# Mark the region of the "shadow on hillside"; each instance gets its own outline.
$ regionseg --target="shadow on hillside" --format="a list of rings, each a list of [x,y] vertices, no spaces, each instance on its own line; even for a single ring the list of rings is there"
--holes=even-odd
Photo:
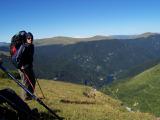
[[[40,119],[38,120],[59,120],[57,118],[50,114],[49,113],[41,112],[40,115]]]
[[[25,119],[24,117],[20,118],[22,117],[18,116],[16,112],[11,111],[7,111],[7,113],[5,113],[5,115],[0,114],[0,120],[29,120],[27,118]],[[30,117],[30,120],[59,120],[57,118],[47,113],[38,113],[41,115],[39,117],[35,116],[34,115],[31,119]]]
[[[24,116],[23,114],[18,114],[18,112],[13,109],[9,108],[5,106],[5,107],[0,106],[0,120],[58,120],[56,117],[49,113],[43,112],[36,112],[36,113],[34,112],[31,117],[30,114],[29,116],[25,116],[27,115]],[[56,111],[55,114],[57,114]],[[65,118],[60,118],[63,119]]]

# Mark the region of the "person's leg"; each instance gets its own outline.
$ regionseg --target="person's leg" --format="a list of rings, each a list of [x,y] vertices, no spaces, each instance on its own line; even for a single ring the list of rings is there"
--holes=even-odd
[[[27,70],[26,68],[26,73],[28,76],[29,80],[30,80],[32,85],[29,85],[29,89],[33,94],[34,92],[36,80],[35,82],[35,76],[34,72],[32,68],[28,68]]]
[[[23,70],[24,75],[27,82],[27,86],[28,90],[32,93],[34,93],[35,85],[36,81],[35,80],[35,76],[34,72],[32,68],[27,68]],[[28,97],[31,97],[29,96],[31,95],[27,94]]]
[[[25,76],[24,72],[23,72],[20,70],[18,70],[19,73],[21,77],[22,83],[28,90],[28,88],[29,84]],[[27,92],[26,91],[22,89],[22,98],[24,101],[27,97]]]

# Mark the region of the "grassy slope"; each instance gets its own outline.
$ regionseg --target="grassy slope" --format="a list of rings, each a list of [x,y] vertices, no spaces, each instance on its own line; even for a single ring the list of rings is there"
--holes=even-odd
[[[39,80],[39,82],[41,86],[46,98],[42,100],[51,108],[54,109],[58,109],[61,111],[57,113],[60,114],[58,115],[65,117],[66,120],[154,120],[155,118],[151,115],[147,113],[133,112],[127,112],[121,104],[120,101],[113,99],[112,98],[97,91],[94,93],[96,94],[95,98],[92,96],[89,98],[84,95],[83,92],[89,93],[89,95],[92,95],[93,90],[92,88],[74,84],[55,81],[43,80]],[[4,79],[0,79],[0,88],[2,89],[8,87],[12,88],[13,89],[20,95],[21,89],[12,80]],[[43,112],[47,113],[47,111],[40,105],[37,102],[33,101],[27,101],[27,102],[31,108],[37,107],[39,111],[39,112]],[[61,100],[66,100],[74,102],[78,102],[95,103],[93,104],[80,104],[72,103],[74,104],[68,103],[62,103]],[[41,95],[37,85],[36,88],[36,92],[37,96],[41,97]],[[52,119],[46,113],[46,120]]]
[[[160,108],[159,104],[160,102],[160,64],[152,68],[147,70],[132,78],[118,83],[119,84],[115,84],[108,89],[111,93],[114,93],[114,96],[119,98],[120,99],[125,103],[126,103],[132,107],[133,109],[138,110],[145,112],[150,112],[156,115],[156,116],[160,116]]]

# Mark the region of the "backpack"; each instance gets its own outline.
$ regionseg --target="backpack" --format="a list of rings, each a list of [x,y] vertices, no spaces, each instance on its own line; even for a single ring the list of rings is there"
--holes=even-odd
[[[17,58],[17,53],[21,45],[25,43],[26,41],[26,33],[27,35],[26,31],[20,31],[19,33],[14,35],[11,40],[10,49],[11,61],[16,68],[19,68],[19,66],[18,62],[16,58]]]

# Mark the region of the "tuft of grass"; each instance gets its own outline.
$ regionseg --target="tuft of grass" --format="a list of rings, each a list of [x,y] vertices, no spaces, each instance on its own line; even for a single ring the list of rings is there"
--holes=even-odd
[[[41,87],[46,98],[41,100],[48,106],[54,110],[60,110],[57,114],[65,118],[65,120],[155,120],[154,116],[148,113],[132,112],[128,112],[119,100],[116,100],[111,97],[100,92],[90,87],[86,86],[69,83],[59,82],[61,81],[42,80],[38,80]],[[39,112],[40,112],[42,117],[46,120],[52,120],[53,118],[48,112],[45,108],[35,101],[31,100],[32,101],[26,101],[31,108],[38,108]],[[22,89],[14,83],[14,81],[7,79],[0,79],[0,89],[4,88],[9,87],[16,91],[20,96]],[[42,97],[42,95],[38,86],[36,86],[36,93],[35,93],[38,97]],[[67,103],[63,102],[61,100],[65,100],[72,101]],[[87,103],[94,103],[92,104],[85,104]]]

